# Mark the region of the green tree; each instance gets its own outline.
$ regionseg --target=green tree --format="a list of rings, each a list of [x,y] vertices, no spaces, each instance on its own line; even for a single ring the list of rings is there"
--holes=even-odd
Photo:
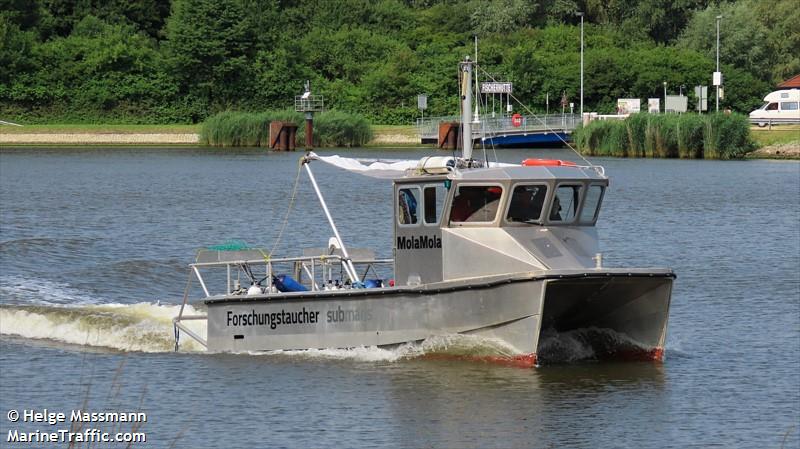
[[[668,43],[676,40],[696,10],[705,8],[708,4],[709,0],[639,0],[636,4],[631,19],[634,26],[644,30],[651,39],[658,43]]]
[[[554,111],[563,92],[575,104],[579,95],[579,11],[585,11],[585,109],[612,113],[618,97],[661,97],[665,80],[671,93],[683,85],[709,84],[714,65],[716,15],[722,13],[722,67],[725,74],[725,96],[721,105],[747,113],[774,84],[800,71],[799,7],[783,0],[335,0],[0,0],[0,114],[33,119],[131,121],[199,121],[216,111],[230,108],[257,110],[289,107],[307,78],[315,93],[326,95],[326,107],[365,114],[378,123],[407,123],[418,116],[414,97],[420,92],[429,94],[428,115],[450,115],[458,111],[457,62],[473,52],[473,36],[477,30],[480,40],[479,63],[492,77],[515,82],[515,96],[535,110],[544,111],[547,94]],[[479,70],[481,81],[490,76]]]
[[[529,23],[535,11],[536,4],[526,0],[477,0],[471,5],[472,13],[472,27],[475,32],[480,35],[484,35],[490,33],[505,33],[515,31],[523,27]]]
[[[300,94],[305,80],[314,78],[314,75],[303,62],[302,49],[300,45],[288,43],[283,46],[277,47],[272,50],[261,50],[257,55],[254,68],[255,74],[256,106],[265,109],[280,109],[293,107],[294,96]],[[316,85],[311,87],[316,89]]]
[[[9,22],[16,25],[22,30],[29,30],[38,26],[42,13],[41,7],[38,1],[24,0],[0,0],[0,15],[4,16]]]
[[[153,41],[130,25],[121,24],[113,25],[93,16],[85,16],[67,38],[55,38],[34,47],[24,57],[33,68],[27,71],[15,70],[2,103],[5,109],[30,120],[35,120],[39,114],[61,117],[66,120],[81,122],[100,120],[105,121],[175,121],[183,118],[163,106],[169,104],[175,92],[174,85],[161,69],[163,61]]]
[[[59,36],[65,37],[70,35],[75,25],[88,15],[95,16],[109,23],[126,23],[134,26],[154,38],[158,37],[161,30],[170,11],[168,2],[157,0],[31,0],[30,4],[37,4],[40,16],[38,26],[44,38]]]
[[[28,73],[35,68],[31,58],[32,51],[36,44],[35,33],[28,31],[22,31],[9,15],[0,13],[0,85],[8,86],[17,77],[23,74]]]
[[[750,0],[743,0],[733,3],[723,3],[719,7],[711,6],[696,13],[684,31],[678,43],[681,47],[696,50],[713,61],[716,56],[716,17],[721,14],[723,18],[720,23],[720,62],[745,70],[766,81],[772,78],[771,70],[773,54],[767,42],[768,31],[764,24],[759,21],[754,11],[755,3]]]
[[[175,0],[166,28],[167,40],[165,44],[172,74],[177,80],[181,94],[190,96],[203,105],[202,110],[194,111],[193,120],[199,120],[212,111],[235,107],[254,95],[252,62],[256,53],[254,32],[251,21],[239,0]]]
[[[766,29],[767,43],[770,48],[770,52],[774,55],[774,59],[770,61],[771,73],[771,79],[772,83],[778,83],[800,72],[800,32],[800,9],[795,2],[782,0],[763,0],[755,3],[754,10],[756,16]]]

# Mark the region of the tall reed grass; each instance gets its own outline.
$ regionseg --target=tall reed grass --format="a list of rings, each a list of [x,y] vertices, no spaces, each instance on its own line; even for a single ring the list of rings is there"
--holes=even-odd
[[[297,136],[298,143],[304,142],[305,138],[304,118],[302,114],[289,110],[280,110],[255,113],[228,111],[222,112],[208,118],[201,126],[199,139],[202,144],[213,146],[228,147],[244,146],[255,147],[265,147],[269,145],[269,124],[273,121],[291,121],[298,125]],[[313,139],[315,147],[338,146],[362,146],[371,140],[373,135],[370,125],[363,116],[336,111],[328,111],[315,114]]]
[[[748,118],[740,114],[717,114],[699,115],[695,114],[663,115],[641,113],[631,115],[623,121],[594,121],[575,130],[573,138],[578,149],[585,154],[595,156],[684,158],[729,159],[742,157],[754,148],[749,129]]]
[[[367,120],[363,116],[337,111],[327,111],[316,116],[314,126],[314,142],[316,146],[325,147],[341,147],[362,146],[372,140],[373,134],[371,127]]]

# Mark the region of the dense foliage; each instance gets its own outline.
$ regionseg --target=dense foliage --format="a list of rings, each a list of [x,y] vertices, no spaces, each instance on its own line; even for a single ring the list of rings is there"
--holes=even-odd
[[[587,126],[576,129],[573,135],[577,148],[585,154],[596,156],[681,158],[731,159],[742,157],[754,148],[749,131],[750,124],[746,116],[735,113],[731,114],[717,113],[705,115],[691,114],[653,114],[641,113],[629,115],[624,121],[612,120],[590,122]]]
[[[585,11],[585,110],[612,112],[618,97],[661,97],[665,80],[671,93],[700,84],[709,84],[715,65],[715,16],[722,14],[720,58],[725,79],[725,97],[721,105],[743,113],[751,110],[776,83],[800,71],[800,8],[789,0],[345,0],[331,1],[289,0],[0,0],[0,119],[24,122],[196,123],[224,110],[263,111],[289,108],[307,79],[316,94],[324,94],[327,108],[364,114],[374,123],[406,124],[419,115],[415,95],[429,93],[429,116],[455,113],[457,96],[455,63],[473,50],[473,35],[480,37],[479,62],[496,78],[515,82],[515,95],[533,110],[543,110],[548,96],[552,108],[563,95],[576,102],[579,94],[579,11]]]

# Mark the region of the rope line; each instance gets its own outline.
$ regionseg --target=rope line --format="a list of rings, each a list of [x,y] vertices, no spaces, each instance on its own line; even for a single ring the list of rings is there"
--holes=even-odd
[[[265,256],[265,260],[269,259],[277,248],[281,240],[289,221],[290,214],[294,206],[297,194],[302,167],[302,157],[299,163],[290,198],[288,207],[278,234],[272,247],[268,255]]]
[[[554,130],[548,126],[548,124],[544,121],[536,114],[516,97],[511,93],[507,93],[512,98],[519,104],[531,115],[541,122],[547,130],[554,133],[559,139],[585,162],[591,166],[595,166],[579,152],[568,142],[564,139]],[[488,72],[481,67],[476,65],[476,67],[483,73],[493,81],[497,82],[493,75]]]
[[[486,130],[490,128],[486,126],[486,121],[482,121],[483,134],[484,138],[481,139],[481,145],[484,151],[484,158],[487,164],[487,167],[489,167],[489,163],[488,159],[486,155],[486,140],[485,138]],[[491,150],[494,156],[494,162],[497,163],[499,162],[496,150],[493,139],[490,139]],[[485,111],[489,109],[488,100],[486,97],[483,102],[480,99],[480,95],[475,95],[478,99],[478,104],[483,106]],[[494,110],[491,111],[494,113]]]

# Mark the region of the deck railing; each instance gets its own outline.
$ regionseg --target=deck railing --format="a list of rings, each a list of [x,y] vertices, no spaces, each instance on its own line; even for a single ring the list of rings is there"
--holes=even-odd
[[[190,264],[189,276],[178,316],[173,319],[175,338],[175,350],[178,351],[181,331],[206,348],[207,342],[181,322],[188,320],[204,320],[208,318],[204,315],[184,315],[184,310],[189,301],[193,281],[197,281],[206,298],[224,295],[240,295],[246,298],[248,287],[254,282],[264,282],[258,284],[264,294],[281,295],[275,286],[273,281],[278,273],[292,275],[297,281],[311,291],[325,290],[327,280],[336,279],[344,280],[345,275],[343,267],[345,260],[341,255],[327,255],[278,258],[268,258],[245,260],[228,260],[196,263]],[[353,265],[362,270],[361,279],[366,279],[371,270],[375,276],[379,276],[378,269],[393,269],[394,259],[372,259],[352,260]],[[246,283],[241,283],[243,276]],[[217,284],[209,283],[216,280]],[[225,290],[220,292],[223,285]],[[224,270],[224,275],[219,272]]]

